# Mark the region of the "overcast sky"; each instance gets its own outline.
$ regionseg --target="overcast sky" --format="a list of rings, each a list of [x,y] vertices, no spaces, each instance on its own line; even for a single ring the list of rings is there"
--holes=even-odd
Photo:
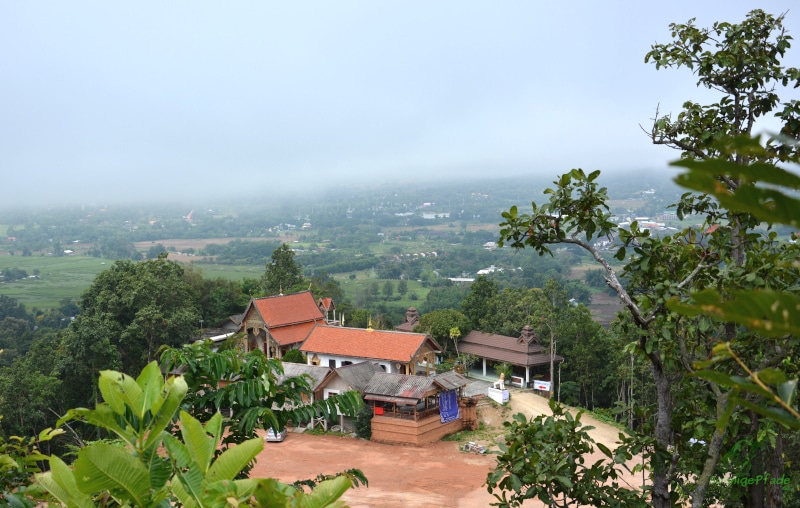
[[[513,175],[531,173],[555,175],[571,168],[660,170],[677,154],[650,144],[639,126],[649,124],[659,103],[663,112],[677,111],[683,100],[703,98],[688,70],[657,70],[643,58],[653,42],[669,42],[669,23],[696,17],[699,27],[721,20],[738,22],[756,6],[774,14],[786,12],[797,0],[746,2],[737,0],[652,2],[636,1],[356,1],[233,1],[89,2],[75,1],[5,1],[0,4],[0,164],[3,201],[67,202],[162,199],[174,192],[177,196],[288,195],[297,189],[380,179]],[[800,37],[800,10],[789,12],[786,24],[796,39]],[[800,67],[800,39],[796,40],[785,63]]]

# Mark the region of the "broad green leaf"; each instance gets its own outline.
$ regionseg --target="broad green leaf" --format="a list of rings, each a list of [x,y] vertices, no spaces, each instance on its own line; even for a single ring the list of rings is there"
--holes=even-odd
[[[54,455],[50,457],[50,465],[51,469],[49,472],[35,475],[38,483],[63,504],[70,507],[87,508],[94,508],[94,504],[90,496],[78,490],[73,472],[61,459]]]
[[[149,449],[154,446],[157,446],[161,439],[160,435],[170,423],[178,410],[188,390],[187,384],[183,376],[175,378],[170,378],[163,388],[166,392],[166,396],[163,398],[158,411],[155,415],[155,419],[150,424],[149,433],[143,445],[144,449]]]
[[[82,408],[69,410],[66,415],[57,422],[57,425],[62,425],[65,421],[76,420],[83,421],[91,425],[99,427],[115,434],[128,443],[134,444],[136,436],[134,430],[129,427],[122,428],[117,420],[118,415],[108,404],[100,404],[93,410],[86,409]]]
[[[164,382],[164,378],[156,361],[147,364],[135,381],[140,388],[142,393],[141,408],[142,415],[148,411],[155,415],[159,410],[164,401],[163,392]]]
[[[181,420],[181,434],[187,450],[193,462],[205,473],[209,470],[218,442],[217,438],[209,436],[201,422],[193,417],[185,411],[181,411],[180,422]],[[219,427],[221,420],[221,415],[217,412],[208,423],[208,427],[212,430]]]
[[[322,508],[332,506],[352,485],[350,479],[345,476],[339,476],[335,478],[321,482],[309,493],[302,496],[299,504],[300,508]]]
[[[137,417],[142,418],[143,416],[142,406],[143,398],[142,390],[133,378],[123,373],[115,371],[106,370],[100,372],[99,384],[99,388],[105,402],[112,408],[114,412],[120,415],[124,415],[126,406],[130,408]]]
[[[95,443],[80,450],[75,465],[75,476],[78,489],[85,494],[94,494],[108,490],[117,500],[138,506],[148,506],[150,485],[149,472],[136,458],[125,449],[103,443]]]
[[[182,505],[186,507],[204,506],[205,488],[204,476],[197,465],[194,464],[187,468],[183,468],[175,472],[171,484],[172,493],[180,500]]]
[[[209,469],[206,476],[208,481],[231,480],[261,452],[265,442],[259,437],[254,439],[248,440],[224,451],[214,462]]]

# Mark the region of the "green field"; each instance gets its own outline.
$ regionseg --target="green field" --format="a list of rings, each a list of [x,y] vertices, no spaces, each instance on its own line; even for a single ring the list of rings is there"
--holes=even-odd
[[[198,263],[191,264],[196,270],[200,271],[205,279],[214,279],[221,278],[236,281],[240,281],[245,278],[254,279],[260,279],[265,272],[265,266],[243,265],[230,265]]]
[[[3,256],[0,260],[0,270],[15,268],[23,270],[30,276],[38,273],[39,278],[32,278],[0,284],[0,294],[15,298],[25,305],[27,309],[57,307],[63,299],[75,300],[91,285],[97,274],[109,267],[113,261],[86,256],[47,257],[41,256]]]

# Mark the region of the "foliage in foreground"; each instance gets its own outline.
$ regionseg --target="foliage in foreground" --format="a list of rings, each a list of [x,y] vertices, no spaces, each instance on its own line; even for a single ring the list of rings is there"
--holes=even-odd
[[[551,416],[540,415],[530,421],[522,414],[515,414],[511,422],[503,422],[506,429],[505,442],[499,444],[500,451],[495,469],[488,474],[486,483],[489,491],[499,501],[492,505],[504,508],[519,507],[528,499],[538,499],[549,506],[567,507],[575,505],[641,507],[647,506],[645,496],[641,491],[621,485],[619,466],[629,471],[625,463],[631,456],[621,451],[613,453],[603,444],[594,442],[587,432],[594,427],[583,425],[580,421],[583,410],[574,417],[555,401],[550,399]],[[611,460],[599,460],[588,466],[584,464],[586,455],[594,451],[595,446]]]
[[[270,479],[234,479],[263,449],[263,438],[250,439],[218,454],[217,450],[223,433],[222,415],[217,412],[204,424],[182,410],[179,419],[180,438],[168,432],[189,388],[182,377],[171,377],[165,382],[156,362],[150,362],[136,379],[116,371],[104,371],[100,373],[99,388],[105,402],[92,409],[72,409],[59,423],[76,420],[98,427],[115,436],[122,446],[101,442],[90,444],[80,450],[72,468],[55,455],[50,457],[51,471],[36,475],[37,482],[65,507],[91,507],[99,505],[137,506],[141,507],[170,506],[174,503],[189,507],[255,506],[264,507],[311,507],[342,506],[337,500],[353,484],[348,474],[320,481],[310,492]]]
[[[224,449],[255,437],[257,430],[270,428],[283,429],[290,420],[296,424],[307,422],[321,414],[327,417],[340,413],[353,418],[364,403],[358,392],[350,391],[330,396],[326,399],[309,402],[313,393],[308,376],[285,377],[281,361],[267,358],[263,352],[257,349],[243,354],[237,347],[221,348],[216,351],[212,350],[210,341],[198,342],[176,348],[162,348],[161,361],[165,372],[182,371],[185,381],[189,387],[184,403],[195,417],[203,421],[224,409],[229,411],[229,417],[225,421],[225,432],[221,444]]]

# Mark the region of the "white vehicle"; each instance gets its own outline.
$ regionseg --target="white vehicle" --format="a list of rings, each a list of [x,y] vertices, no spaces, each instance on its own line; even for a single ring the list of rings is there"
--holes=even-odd
[[[270,428],[267,433],[265,437],[265,442],[282,442],[286,438],[287,432],[285,428],[279,432],[276,432],[274,429]]]

